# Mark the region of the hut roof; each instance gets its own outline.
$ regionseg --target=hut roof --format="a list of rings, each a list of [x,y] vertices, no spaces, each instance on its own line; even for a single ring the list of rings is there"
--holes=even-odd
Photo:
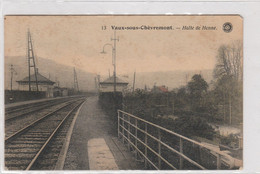
[[[42,83],[54,85],[52,84],[56,83],[52,81],[45,77],[39,73],[37,73],[37,79],[38,83]],[[23,79],[16,82],[20,83],[29,83],[29,76],[28,76]],[[36,83],[35,74],[31,75],[30,76],[30,80],[32,83]]]
[[[102,82],[99,83],[101,84],[114,84],[114,77],[112,76]],[[116,78],[116,84],[123,84],[127,85],[129,83],[122,80],[117,77]]]

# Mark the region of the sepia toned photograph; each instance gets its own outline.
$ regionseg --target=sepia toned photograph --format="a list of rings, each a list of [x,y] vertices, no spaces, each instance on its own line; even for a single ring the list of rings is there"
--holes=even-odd
[[[23,171],[28,170],[97,170],[102,171],[117,170],[243,170],[243,18],[238,15],[78,15],[57,16],[31,15],[6,15],[4,19],[4,100],[5,106],[4,127],[4,160],[5,170]]]

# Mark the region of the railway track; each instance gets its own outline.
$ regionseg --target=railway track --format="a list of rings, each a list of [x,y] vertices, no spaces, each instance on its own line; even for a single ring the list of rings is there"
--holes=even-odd
[[[28,112],[27,114],[23,114],[19,115],[19,113],[16,113],[15,116],[9,116],[10,119],[5,120],[5,137],[7,137],[19,130],[26,126],[30,123],[53,111],[54,110],[58,109],[58,108],[67,104],[71,102],[75,102],[82,98],[69,98],[58,102],[52,103],[51,103],[43,108],[39,109],[39,107],[37,107],[35,108],[33,112]]]
[[[57,101],[65,100],[73,97],[68,97],[66,98],[58,98],[50,100],[46,100],[37,102],[35,104],[34,102],[32,103],[21,104],[19,105],[6,107],[5,110],[5,114],[11,114],[15,112],[21,112],[21,111],[29,109],[35,107],[43,105],[43,104]]]
[[[79,107],[84,101],[84,99],[79,99],[79,100],[70,102],[49,113],[34,121],[28,125],[9,136],[5,138],[5,166],[10,170],[50,170],[54,169],[62,146],[64,141],[69,127],[75,113]]]
[[[65,98],[63,99],[47,101],[37,103],[29,104],[28,106],[28,104],[16,107],[9,108],[5,110],[5,120],[6,122],[11,121],[19,117],[22,117],[33,113],[38,112],[46,108],[71,100],[71,98]]]
[[[5,109],[5,114],[7,115],[17,112],[21,112],[25,110],[26,110],[39,106],[41,106],[46,103],[53,102],[51,101],[43,101],[41,102],[28,104],[20,105],[12,107],[9,107]]]

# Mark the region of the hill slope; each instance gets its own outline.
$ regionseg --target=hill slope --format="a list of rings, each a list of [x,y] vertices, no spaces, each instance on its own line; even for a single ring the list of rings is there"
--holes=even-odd
[[[73,67],[67,66],[60,64],[59,64],[52,60],[43,58],[38,58],[38,60],[37,65],[39,69],[39,73],[46,77],[55,82],[59,81],[59,85],[62,87],[72,87],[73,85]],[[10,89],[10,83],[11,79],[10,70],[10,65],[13,64],[14,68],[17,73],[17,74],[14,75],[13,80],[13,89],[18,89],[19,87],[18,83],[16,81],[28,76],[28,63],[26,58],[22,56],[8,56],[6,57],[5,58],[5,89]],[[76,69],[79,86],[80,90],[93,90],[95,86],[94,84],[94,80],[95,74],[90,73],[83,70],[77,69]]]
[[[145,85],[150,88],[151,88],[155,85],[159,86],[164,85],[170,89],[177,88],[186,84],[186,81],[190,81],[191,77],[195,74],[200,73],[203,77],[209,84],[213,77],[213,70],[210,69],[206,70],[201,70],[195,71],[196,70],[188,71],[179,71],[153,72],[136,72],[136,83],[135,88],[144,88]],[[61,87],[73,87],[73,67],[60,64],[52,60],[43,58],[38,58],[37,65],[40,73],[44,76],[55,82],[59,81]],[[5,89],[10,89],[10,64],[13,64],[15,69],[17,73],[13,78],[13,89],[18,89],[18,85],[16,81],[22,79],[28,75],[28,68],[27,63],[28,63],[26,58],[21,56],[9,56],[5,58]],[[95,74],[90,73],[80,69],[76,69],[79,85],[80,90],[93,90],[95,86],[94,82]],[[120,78],[129,83],[129,88],[132,88],[133,82],[133,72],[132,74],[118,75]],[[105,80],[108,76],[101,77],[101,81]]]

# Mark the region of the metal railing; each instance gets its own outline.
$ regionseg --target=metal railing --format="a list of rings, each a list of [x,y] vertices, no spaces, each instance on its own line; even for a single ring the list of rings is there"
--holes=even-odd
[[[143,160],[146,168],[150,167],[158,170],[165,169],[230,169],[235,167],[238,168],[242,165],[242,161],[233,158],[227,154],[219,150],[186,137],[172,131],[150,122],[128,113],[118,109],[118,139],[122,138],[123,143],[127,144],[129,150],[135,151],[135,157],[138,159]]]

